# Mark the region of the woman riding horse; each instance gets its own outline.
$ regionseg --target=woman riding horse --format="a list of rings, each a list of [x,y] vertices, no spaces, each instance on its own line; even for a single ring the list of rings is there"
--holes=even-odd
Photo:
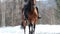
[[[22,14],[24,10],[24,16],[23,17],[25,21],[28,17],[27,18],[27,14],[28,10],[27,12],[28,8],[28,0],[23,0],[27,3],[23,6],[25,7],[22,9]],[[39,16],[39,12],[37,6],[36,7],[38,14],[38,19],[42,18],[40,17]],[[22,24],[22,26],[23,26],[23,25]]]
[[[38,19],[42,18],[38,16],[40,15],[37,14],[39,14],[38,9],[36,6],[36,0],[29,0],[27,4],[23,6],[25,7],[22,9],[22,15],[23,13],[22,18],[22,24],[21,24],[24,29],[24,33],[25,32],[26,22],[27,19],[30,23],[29,24],[29,34],[30,34],[34,33],[32,32],[35,31],[35,23],[37,20]],[[33,28],[31,32],[30,30],[30,26],[31,27]],[[27,2],[27,0],[24,1]]]

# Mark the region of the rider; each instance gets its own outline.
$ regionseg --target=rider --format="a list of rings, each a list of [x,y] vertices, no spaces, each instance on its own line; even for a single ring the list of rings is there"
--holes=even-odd
[[[23,11],[24,9],[24,16],[25,14],[24,18],[25,20],[29,17],[27,17],[27,11],[28,7],[27,3],[28,5],[28,0],[24,0],[25,4],[24,5]],[[39,18],[39,14],[37,6],[36,7],[38,13],[38,19],[42,18],[40,16]]]
[[[22,16],[23,16],[23,20],[21,24],[21,28],[24,28],[23,23],[25,23],[26,22],[26,18],[27,18],[27,9],[29,8],[27,7],[28,2],[27,2],[28,0],[24,0],[24,6],[22,10],[23,14]],[[23,15],[24,15],[24,16]]]

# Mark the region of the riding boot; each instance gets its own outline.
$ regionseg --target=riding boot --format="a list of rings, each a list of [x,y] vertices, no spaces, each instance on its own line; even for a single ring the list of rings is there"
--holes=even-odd
[[[38,19],[41,19],[41,17],[38,10],[38,7],[36,7],[38,14]]]
[[[26,16],[24,14],[24,20],[26,20]]]

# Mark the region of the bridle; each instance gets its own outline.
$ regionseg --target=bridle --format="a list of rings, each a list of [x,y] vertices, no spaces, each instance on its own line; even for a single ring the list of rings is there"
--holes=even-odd
[[[35,8],[36,6],[37,5],[33,3],[32,0],[31,1],[31,8]]]

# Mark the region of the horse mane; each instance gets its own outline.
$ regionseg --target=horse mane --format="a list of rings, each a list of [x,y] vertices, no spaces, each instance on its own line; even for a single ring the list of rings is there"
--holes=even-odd
[[[31,11],[31,2],[29,0],[27,6],[28,9],[27,10]]]
[[[31,11],[31,6],[32,8],[31,3],[31,1],[29,0],[27,6],[28,9],[27,10]],[[38,7],[36,7],[36,8],[38,12]]]

